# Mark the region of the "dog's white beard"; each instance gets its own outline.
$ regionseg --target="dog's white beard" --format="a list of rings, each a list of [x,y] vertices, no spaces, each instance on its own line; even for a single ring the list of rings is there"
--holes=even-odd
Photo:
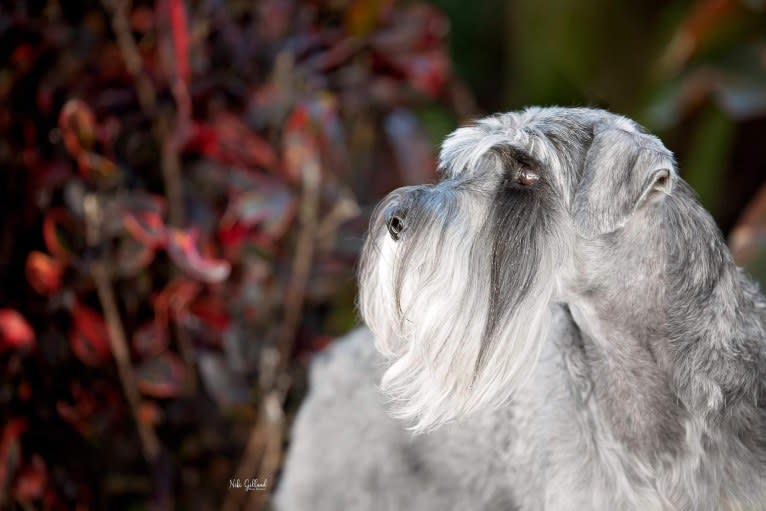
[[[480,409],[504,404],[529,375],[534,367],[544,338],[548,308],[554,289],[552,261],[539,260],[535,277],[525,296],[517,297],[515,310],[502,310],[489,337],[490,296],[496,283],[491,282],[491,253],[473,232],[454,232],[439,241],[433,229],[417,240],[418,246],[406,261],[407,268],[398,268],[403,245],[384,236],[367,242],[375,244],[363,260],[360,278],[360,308],[364,319],[375,335],[377,349],[391,362],[381,382],[382,391],[391,399],[391,414],[411,422],[413,431],[424,432]],[[400,295],[397,303],[397,277],[401,270]]]

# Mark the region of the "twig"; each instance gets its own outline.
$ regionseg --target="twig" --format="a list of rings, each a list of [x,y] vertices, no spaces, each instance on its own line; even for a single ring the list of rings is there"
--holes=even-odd
[[[144,71],[140,52],[131,32],[128,14],[131,6],[131,0],[102,0],[102,3],[111,14],[112,27],[115,34],[118,46],[128,71],[134,79],[139,102],[144,113],[151,116],[156,108],[156,91],[150,78]]]
[[[177,227],[183,227],[185,223],[185,216],[183,198],[183,187],[181,173],[180,142],[187,134],[191,113],[188,92],[184,82],[176,76],[174,85],[170,88],[176,101],[176,113],[174,121],[168,112],[159,113],[153,123],[154,133],[161,148],[161,157],[160,166],[162,174],[165,193],[168,201],[168,220],[170,225]],[[196,392],[197,384],[197,377],[195,348],[187,332],[182,328],[177,328],[176,333],[176,340],[186,369],[185,390],[188,395],[192,395]],[[164,55],[164,62],[167,67],[172,67],[172,51],[169,56],[167,50]]]
[[[161,167],[169,205],[169,220],[172,225],[179,227],[183,225],[183,205],[180,172],[180,160],[177,141],[174,136],[174,130],[166,115],[156,115],[157,97],[155,88],[150,78],[144,70],[141,56],[136,43],[131,33],[128,17],[131,4],[130,0],[103,0],[103,3],[112,15],[112,25],[123,60],[136,85],[136,90],[142,110],[149,119],[154,119],[154,133],[161,146]],[[183,124],[182,116],[189,116],[189,106],[188,91],[177,82],[172,90],[178,104],[179,112],[178,125]]]
[[[128,17],[131,4],[130,0],[103,0],[103,3],[112,14],[112,24],[120,51],[128,71],[134,79],[139,102],[144,113],[150,119],[154,119],[154,132],[161,146],[161,165],[165,187],[169,203],[169,220],[172,225],[180,227],[183,223],[183,206],[180,173],[180,161],[177,142],[173,135],[173,129],[165,114],[156,116],[157,97],[155,88],[150,78],[144,70],[141,56],[136,43],[131,33]],[[179,114],[189,115],[188,92],[177,84],[172,89],[179,105]]]
[[[118,369],[119,376],[137,426],[142,446],[144,456],[150,464],[154,464],[158,457],[160,450],[159,440],[152,426],[141,420],[139,412],[140,404],[140,398],[131,364],[123,327],[118,312],[112,288],[105,270],[103,262],[97,262],[94,267],[93,276],[97,289],[98,294],[105,316],[109,333],[110,344]]]
[[[160,452],[160,443],[152,425],[140,420],[140,397],[131,363],[125,335],[105,261],[101,256],[94,264],[92,274],[107,325],[111,350],[117,365],[120,380],[138,430],[144,456],[148,463],[155,465]],[[103,220],[100,205],[95,195],[87,195],[84,202],[87,241],[89,246],[96,247],[100,244],[100,233]]]
[[[171,226],[182,227],[184,222],[183,193],[181,175],[181,164],[177,141],[170,127],[171,123],[167,114],[160,114],[154,123],[155,135],[161,146],[161,168],[164,186],[168,202],[168,220]],[[185,390],[189,396],[196,392],[197,381],[196,376],[196,359],[194,347],[188,333],[182,328],[177,328],[176,333],[176,340],[186,369]]]
[[[274,477],[281,463],[282,457],[282,443],[284,427],[284,414],[281,402],[283,398],[275,392],[265,397],[263,405],[267,424],[266,439],[258,472],[259,480],[262,480],[268,491],[255,491],[249,500],[247,510],[256,511],[263,509],[274,483]]]
[[[191,107],[187,79],[188,70],[182,70],[181,62],[188,62],[187,47],[176,47],[176,34],[181,32],[186,39],[186,27],[183,21],[179,27],[171,18],[177,21],[177,17],[173,16],[171,4],[183,6],[181,2],[160,2],[159,7],[161,14],[158,18],[158,30],[160,57],[166,79],[174,99],[176,115],[172,116],[165,110],[157,116],[154,126],[155,135],[161,146],[161,167],[165,188],[169,203],[169,221],[172,226],[183,227],[184,219],[180,155],[180,147],[189,134],[191,115]]]
[[[303,187],[300,214],[301,227],[297,240],[292,266],[291,278],[285,298],[285,316],[281,333],[278,339],[279,358],[275,375],[281,373],[287,366],[291,357],[296,333],[301,316],[305,296],[305,292],[309,277],[315,249],[315,233],[317,232],[321,174],[318,160],[315,155],[307,159],[302,169]]]
[[[243,456],[237,469],[234,477],[239,480],[250,479],[258,464],[267,441],[264,431],[264,425],[263,414],[259,413],[258,417],[254,426],[251,430]],[[242,501],[244,497],[242,491],[229,491],[221,507],[221,511],[236,511],[240,509]]]
[[[315,236],[322,247],[332,247],[335,243],[335,237],[338,227],[343,223],[358,216],[360,212],[359,205],[349,191],[347,195],[341,196],[334,204],[332,208],[318,224]]]
[[[263,507],[273,485],[273,477],[277,470],[281,459],[281,448],[284,417],[281,402],[283,398],[279,391],[273,390],[262,399],[258,417],[248,439],[244,454],[235,474],[235,478],[242,481],[249,480],[253,485],[257,475],[258,482],[266,485],[266,490],[255,492],[247,506],[247,510],[259,510]],[[241,508],[245,494],[241,491],[231,491],[227,496],[222,506],[222,511],[236,511]]]
[[[137,44],[131,32],[128,17],[131,4],[131,0],[102,0],[104,5],[111,13],[112,26],[115,33],[120,51],[128,71],[133,77],[139,102],[145,115],[153,121],[153,131],[161,149],[161,168],[164,187],[168,202],[168,219],[170,224],[181,228],[184,224],[183,194],[181,176],[181,168],[178,139],[176,129],[188,129],[187,122],[190,112],[188,90],[177,80],[172,89],[178,108],[175,126],[171,126],[168,113],[157,113],[157,97],[155,88],[150,78],[143,69],[143,62]],[[176,336],[180,352],[186,368],[186,393],[193,394],[196,389],[196,363],[193,346],[187,334],[179,328]]]
[[[270,389],[262,401],[259,415],[251,431],[245,451],[235,476],[240,479],[251,478],[255,474],[272,482],[273,476],[279,466],[281,446],[281,433],[283,418],[282,404],[286,396],[289,385],[289,378],[282,378],[291,358],[296,333],[300,319],[305,297],[305,292],[316,247],[316,238],[320,193],[320,167],[316,155],[312,154],[304,160],[302,167],[303,184],[300,211],[300,231],[298,235],[292,266],[291,278],[285,298],[285,316],[278,340],[278,352],[279,356],[274,369],[264,381],[264,388]],[[222,507],[223,511],[237,511],[242,503],[242,492],[229,492]],[[266,495],[251,497],[248,508],[256,510],[261,508],[265,502]]]
[[[166,115],[160,115],[155,123],[155,134],[161,145],[161,167],[166,195],[168,200],[168,219],[170,224],[176,227],[182,227],[184,223],[183,201],[180,158],[177,145],[172,134],[171,123]]]

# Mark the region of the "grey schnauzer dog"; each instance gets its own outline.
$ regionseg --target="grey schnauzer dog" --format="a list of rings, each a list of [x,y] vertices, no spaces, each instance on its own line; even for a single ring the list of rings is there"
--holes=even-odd
[[[437,184],[400,188],[384,199],[373,216],[360,267],[360,312],[369,329],[357,330],[313,362],[310,392],[296,420],[276,504],[282,510],[475,510],[479,509],[562,510],[766,510],[766,302],[755,284],[735,265],[718,228],[677,172],[672,155],[659,140],[629,119],[596,109],[531,108],[487,118],[453,132],[444,142],[440,157],[441,179]]]

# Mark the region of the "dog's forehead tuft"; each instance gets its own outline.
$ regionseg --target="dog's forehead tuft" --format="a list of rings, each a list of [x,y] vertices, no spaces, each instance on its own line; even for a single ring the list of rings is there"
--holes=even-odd
[[[440,169],[446,177],[466,177],[490,170],[503,171],[498,166],[484,165],[491,150],[499,146],[511,146],[522,150],[538,161],[549,164],[574,165],[590,144],[597,126],[610,126],[640,134],[640,126],[628,119],[603,110],[583,108],[533,107],[520,111],[493,115],[479,120],[472,125],[460,128],[447,137],[442,146],[439,161]]]
[[[565,140],[571,143],[580,143],[589,144],[595,132],[604,129],[617,129],[638,135],[647,134],[646,130],[632,119],[600,109],[582,108],[547,107],[531,107],[522,111],[502,114],[503,120],[501,124],[510,128],[535,133],[547,139],[552,139],[556,141]]]

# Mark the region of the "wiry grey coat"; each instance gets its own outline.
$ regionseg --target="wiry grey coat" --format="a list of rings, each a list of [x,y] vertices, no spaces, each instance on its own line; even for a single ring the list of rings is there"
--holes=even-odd
[[[756,285],[735,266],[716,225],[678,175],[669,150],[631,121],[598,109],[535,108],[491,117],[457,131],[444,142],[441,155],[442,180],[436,184],[397,190],[384,200],[373,218],[360,270],[360,311],[371,331],[360,328],[316,359],[311,370],[311,390],[295,422],[289,453],[276,500],[279,510],[543,510],[766,510],[766,338],[764,332],[766,304]]]

